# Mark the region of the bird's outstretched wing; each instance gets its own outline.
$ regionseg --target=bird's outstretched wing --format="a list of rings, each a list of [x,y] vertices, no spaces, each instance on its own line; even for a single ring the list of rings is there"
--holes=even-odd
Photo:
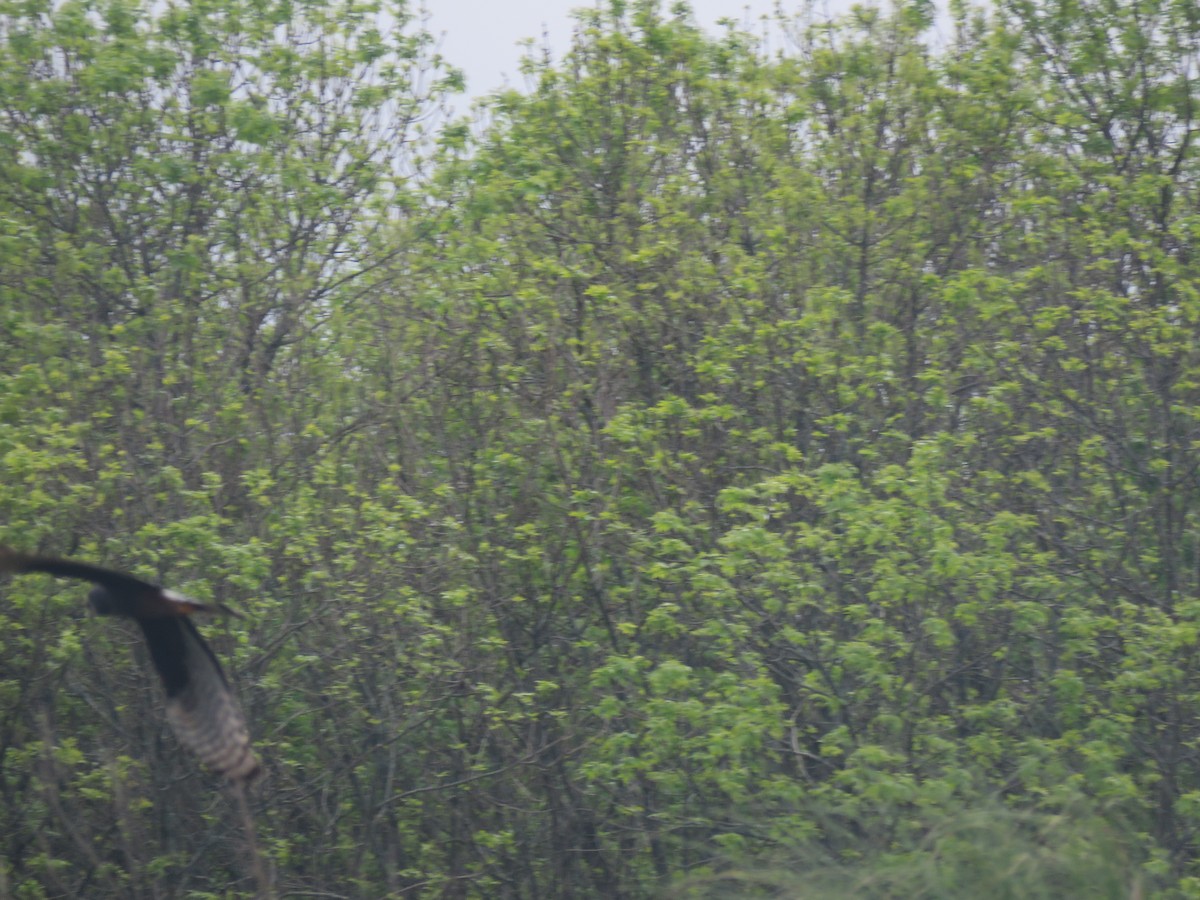
[[[187,617],[196,611],[230,611],[221,606],[207,606],[140,579],[94,565],[51,557],[23,554],[0,545],[0,572],[39,572],[97,583],[90,600],[99,613],[121,615],[136,619],[143,633],[154,665],[167,691],[167,718],[181,743],[195,753],[206,765],[235,781],[251,780],[261,769],[252,749],[244,716],[214,654]]]
[[[101,601],[93,595],[93,605],[100,614],[125,616],[137,619],[184,616],[197,612],[216,612],[241,618],[241,614],[221,604],[208,604],[197,601],[155,584],[124,573],[86,563],[49,556],[25,554],[0,545],[0,572],[24,573],[39,572],[56,576],[90,581],[104,588],[107,596]]]
[[[0,545],[0,572],[22,573],[27,572],[41,572],[61,577],[74,578],[92,582],[105,588],[112,593],[133,595],[149,592],[162,592],[160,587],[129,575],[94,565],[48,556],[24,554]]]

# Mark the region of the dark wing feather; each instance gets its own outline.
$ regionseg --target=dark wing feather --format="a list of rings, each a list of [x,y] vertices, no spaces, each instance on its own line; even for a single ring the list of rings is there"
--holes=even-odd
[[[249,780],[258,774],[260,767],[252,749],[243,713],[213,654],[188,618],[138,619],[146,639],[153,662],[163,680],[167,695],[166,709],[168,720],[181,743],[192,751],[211,769],[233,780]]]
[[[0,547],[0,572],[41,572],[61,577],[75,578],[99,584],[115,595],[137,595],[149,591],[160,591],[158,586],[119,572],[89,564],[54,557],[24,554],[5,547]]]

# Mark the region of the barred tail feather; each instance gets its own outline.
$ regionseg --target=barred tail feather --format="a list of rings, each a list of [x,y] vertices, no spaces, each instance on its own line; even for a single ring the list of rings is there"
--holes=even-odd
[[[163,680],[167,695],[167,717],[178,739],[213,770],[235,781],[253,779],[261,769],[252,748],[244,715],[214,656],[188,618],[140,620],[155,666]]]
[[[252,749],[244,718],[232,695],[217,694],[192,698],[188,695],[170,699],[167,705],[167,718],[179,741],[193,752],[209,768],[233,780],[250,780],[260,773],[260,765]]]

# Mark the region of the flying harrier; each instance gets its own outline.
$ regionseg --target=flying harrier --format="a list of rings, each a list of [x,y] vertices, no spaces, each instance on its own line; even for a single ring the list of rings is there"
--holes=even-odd
[[[261,769],[252,749],[243,713],[213,653],[188,617],[195,612],[232,612],[224,607],[202,604],[167,589],[118,572],[80,562],[21,553],[0,546],[0,572],[41,572],[61,577],[81,579],[95,584],[88,599],[96,614],[125,616],[136,620],[143,633],[155,667],[165,686],[167,718],[181,743],[194,752],[210,768],[236,782],[250,781]]]

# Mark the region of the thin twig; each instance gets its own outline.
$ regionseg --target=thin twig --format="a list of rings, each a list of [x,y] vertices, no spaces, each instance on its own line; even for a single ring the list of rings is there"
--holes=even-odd
[[[243,778],[232,781],[232,789],[237,801],[242,820],[242,824],[257,890],[259,900],[274,900],[275,896],[267,871],[266,865],[258,844],[255,822],[250,809],[246,793],[246,782]]]

